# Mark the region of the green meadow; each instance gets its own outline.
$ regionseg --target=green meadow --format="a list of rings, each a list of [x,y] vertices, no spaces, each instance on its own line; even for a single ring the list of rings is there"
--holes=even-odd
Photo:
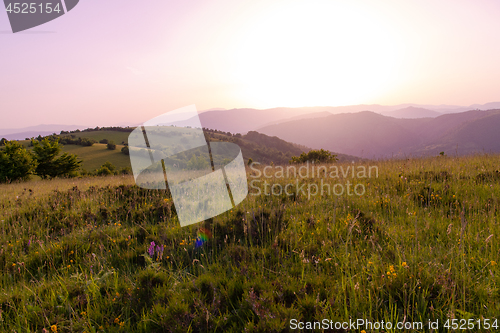
[[[292,332],[291,319],[304,323],[325,320],[337,322],[362,319],[395,323],[423,322],[423,328],[372,330],[359,326],[349,332],[403,332],[430,331],[427,322],[439,320],[438,332],[445,332],[447,320],[475,325],[470,331],[493,331],[500,311],[499,245],[500,175],[498,154],[464,157],[439,157],[397,160],[346,162],[312,166],[297,165],[311,170],[306,177],[279,172],[288,165],[248,167],[249,195],[239,206],[208,221],[181,228],[168,190],[148,190],[137,188],[131,175],[43,180],[0,185],[0,286],[0,332]],[[96,156],[106,149],[100,145],[89,147],[65,146],[65,151]],[[122,155],[118,147],[105,157],[119,167]],[[337,194],[313,192],[325,185],[337,189]],[[201,230],[209,239],[200,246],[195,243]],[[335,166],[351,171],[337,176],[332,171]],[[364,176],[361,171],[371,166],[379,172]],[[348,332],[343,329],[321,329],[315,331]]]
[[[89,171],[93,171],[99,168],[106,162],[110,162],[118,169],[126,167],[130,167],[130,157],[122,153],[121,149],[125,146],[117,144],[115,150],[108,150],[105,144],[96,143],[91,146],[69,145],[64,145],[62,149],[62,153],[75,154],[81,160],[83,160],[82,169]]]

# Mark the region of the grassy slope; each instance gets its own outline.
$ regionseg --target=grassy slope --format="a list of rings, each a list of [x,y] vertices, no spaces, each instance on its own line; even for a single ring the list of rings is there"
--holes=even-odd
[[[119,169],[125,167],[130,167],[130,157],[121,153],[122,145],[117,145],[115,150],[108,150],[105,144],[94,144],[93,146],[87,147],[76,145],[65,145],[61,151],[77,155],[79,159],[83,160],[82,166],[84,170],[91,171],[97,169],[106,162],[110,162]]]
[[[289,331],[289,319],[310,320],[326,318],[335,321],[364,318],[374,321],[415,321],[440,320],[442,333],[446,318],[493,318],[500,313],[498,253],[500,198],[499,156],[455,157],[372,162],[379,167],[379,178],[347,180],[367,186],[364,196],[313,196],[297,193],[295,197],[251,195],[236,208],[204,223],[183,228],[179,227],[173,204],[167,192],[142,190],[132,186],[131,176],[42,181],[0,185],[0,286],[1,332],[41,331],[57,324],[58,332],[141,332],[258,331]],[[199,249],[194,246],[197,230],[204,225],[214,236]],[[163,248],[163,255],[150,257],[146,252],[152,240]],[[295,183],[296,179],[258,178],[273,184]],[[319,178],[300,179],[301,184],[319,183]],[[248,170],[249,180],[255,180],[259,171]],[[345,180],[322,178],[331,185]]]
[[[298,156],[304,151],[308,151],[308,147],[298,146],[275,137],[271,137],[255,132],[251,132],[241,138],[237,138],[219,133],[213,133],[209,134],[211,141],[225,141],[236,142],[242,150],[243,156],[246,162],[250,157],[255,162],[259,162],[265,164],[269,164],[272,162],[276,164],[283,164],[288,162],[292,156]],[[113,140],[117,145],[116,151],[106,150],[106,145],[102,144],[95,144],[90,147],[85,147],[77,145],[65,145],[61,151],[77,155],[79,159],[83,160],[82,168],[88,171],[93,171],[101,167],[104,163],[109,161],[119,169],[130,166],[130,157],[121,153],[122,143],[128,141],[129,132],[125,132],[105,130],[95,131],[71,133],[77,137],[90,138],[99,141],[103,139]],[[359,158],[347,155],[338,155],[340,161],[360,160]],[[29,149],[29,141],[19,141]]]
[[[123,143],[121,142],[127,143],[130,132],[110,131],[104,130],[100,130],[102,131],[91,131],[87,132],[71,133],[79,137],[96,139],[94,140],[99,141],[103,139],[113,140],[117,145]]]

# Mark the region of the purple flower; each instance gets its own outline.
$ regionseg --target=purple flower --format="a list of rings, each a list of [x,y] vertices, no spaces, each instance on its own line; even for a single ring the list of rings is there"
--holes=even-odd
[[[152,257],[153,257],[155,250],[155,242],[153,241],[150,243],[150,247],[148,249],[148,254]]]

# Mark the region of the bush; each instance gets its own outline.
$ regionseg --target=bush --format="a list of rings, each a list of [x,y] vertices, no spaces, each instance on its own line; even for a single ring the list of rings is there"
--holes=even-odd
[[[101,168],[97,170],[96,174],[100,176],[104,176],[111,175],[114,173],[105,166],[101,166]]]
[[[101,176],[106,175],[111,175],[115,173],[116,168],[113,164],[108,161],[102,165],[97,171],[96,169],[96,174]]]
[[[109,141],[107,139],[103,139],[99,141],[99,143],[104,144],[108,144]]]
[[[116,148],[116,143],[115,145],[114,140],[113,142],[112,140],[108,142],[107,145],[107,149],[110,150],[115,150]]]
[[[26,148],[16,141],[5,141],[5,148],[0,151],[0,182],[12,181],[20,179],[27,180],[29,177],[35,170],[37,163],[33,157],[26,149]]]
[[[304,163],[308,162],[317,163],[323,163],[334,162],[338,160],[336,156],[330,152],[326,150],[320,149],[322,150],[312,150],[307,153],[303,153],[299,156],[294,156],[289,162],[290,164],[295,163]]]
[[[129,148],[128,146],[124,146],[121,150],[122,153],[128,156],[129,154]]]
[[[83,146],[91,146],[98,141],[95,141],[97,140],[86,138],[79,138],[78,142],[80,143],[77,143]]]
[[[119,171],[119,173],[125,175],[132,174],[132,169],[129,167],[123,167],[125,168],[121,168]]]
[[[53,178],[59,176],[63,176],[72,175],[81,165],[82,161],[78,161],[76,155],[65,153],[61,156],[57,158],[62,148],[58,141],[59,140],[51,141],[47,138],[45,138],[41,141],[32,140],[34,156],[37,162],[36,173],[38,175],[43,179],[48,178]]]

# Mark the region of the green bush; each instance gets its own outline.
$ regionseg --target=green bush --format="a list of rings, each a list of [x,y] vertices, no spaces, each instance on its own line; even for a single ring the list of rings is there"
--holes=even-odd
[[[76,155],[65,153],[61,156],[57,158],[62,148],[57,139],[55,141],[51,141],[47,138],[45,138],[41,141],[32,140],[34,156],[37,162],[36,171],[37,175],[44,179],[70,175],[74,173],[81,165],[82,161],[78,161]]]
[[[289,162],[290,164],[295,163],[304,163],[308,162],[315,163],[326,163],[338,161],[337,156],[326,150],[321,149],[319,150],[312,150],[307,153],[303,153],[299,156],[294,156]]]
[[[115,150],[116,148],[116,143],[115,145],[114,140],[113,142],[112,140],[108,142],[107,145],[107,149],[110,150]]]
[[[20,179],[23,180],[27,180],[31,174],[33,174],[37,165],[37,161],[33,157],[26,149],[26,148],[16,141],[4,141],[5,147],[4,149],[0,150],[0,182],[12,181]]]

